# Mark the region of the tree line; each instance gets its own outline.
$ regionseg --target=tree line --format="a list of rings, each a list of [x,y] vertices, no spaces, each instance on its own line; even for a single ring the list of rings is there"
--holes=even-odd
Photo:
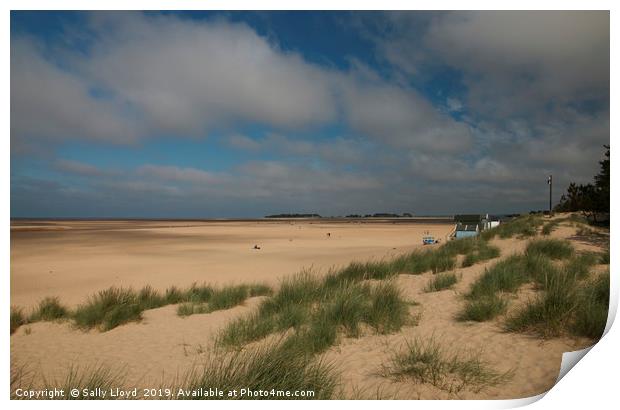
[[[563,194],[558,204],[553,210],[557,212],[573,212],[577,211],[581,212],[587,217],[596,223],[599,216],[610,213],[610,153],[609,146],[605,145],[606,150],[605,157],[602,161],[599,161],[600,167],[599,173],[595,175],[592,183],[584,184],[578,184],[571,182],[565,194]]]
[[[345,218],[388,218],[413,217],[413,214],[405,212],[402,215],[394,213],[378,213],[362,215],[356,214],[350,214],[345,216]],[[301,213],[281,213],[283,214],[266,215],[265,218],[323,218],[321,215],[314,213],[303,214]],[[341,216],[331,217],[332,218],[341,218]]]

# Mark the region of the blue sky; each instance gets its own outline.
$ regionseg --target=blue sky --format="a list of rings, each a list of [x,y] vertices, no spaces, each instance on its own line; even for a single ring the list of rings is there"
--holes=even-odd
[[[569,181],[590,181],[609,138],[609,14],[605,12],[538,12],[515,12],[19,12],[11,12],[11,217],[254,217],[283,212],[310,212],[325,215],[384,212],[431,214],[520,212],[546,207],[546,175],[553,172],[557,199]]]

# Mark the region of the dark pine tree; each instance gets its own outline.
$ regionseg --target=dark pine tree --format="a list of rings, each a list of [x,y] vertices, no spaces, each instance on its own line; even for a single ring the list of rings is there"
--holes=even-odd
[[[590,183],[577,185],[574,181],[570,183],[566,193],[562,195],[561,199],[555,210],[559,212],[568,212],[581,211],[586,216],[596,222],[599,214],[610,212],[610,153],[609,146],[604,146],[607,150],[605,154],[606,158],[599,162],[601,168],[598,174],[594,176],[594,184]]]

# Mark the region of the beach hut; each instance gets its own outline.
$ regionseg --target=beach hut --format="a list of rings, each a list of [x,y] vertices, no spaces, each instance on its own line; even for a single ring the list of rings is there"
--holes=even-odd
[[[455,238],[457,239],[475,236],[479,234],[479,227],[476,223],[476,225],[466,225],[458,224],[455,233]]]
[[[462,214],[460,215],[455,215],[454,220],[456,224],[455,231],[454,235],[456,239],[475,236],[478,235],[481,230],[485,229],[486,222],[486,218],[481,215],[477,214]]]
[[[496,216],[490,216],[487,214],[485,219],[484,221],[484,225],[483,229],[488,229],[493,228],[499,226],[500,222],[500,218]]]
[[[459,215],[455,215],[454,218],[455,224],[454,237],[458,239],[459,238],[469,237],[478,235],[481,231],[495,227],[499,225],[500,221],[498,217],[489,216],[488,214],[484,215],[472,214],[463,214]]]

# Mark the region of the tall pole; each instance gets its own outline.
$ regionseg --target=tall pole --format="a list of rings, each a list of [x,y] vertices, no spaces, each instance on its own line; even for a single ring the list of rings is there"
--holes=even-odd
[[[549,191],[549,214],[551,217],[552,213],[552,175],[549,175],[548,179]]]

